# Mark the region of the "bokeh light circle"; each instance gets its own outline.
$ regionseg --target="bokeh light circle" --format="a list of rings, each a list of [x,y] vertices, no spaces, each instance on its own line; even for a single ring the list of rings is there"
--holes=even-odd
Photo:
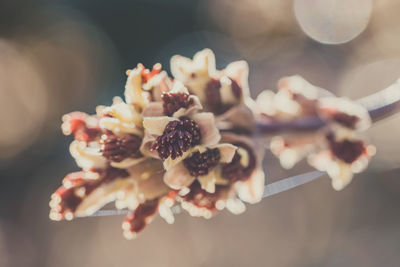
[[[0,96],[0,122],[3,127],[0,133],[0,159],[6,157],[12,156],[34,141],[45,119],[48,98],[46,88],[43,80],[32,62],[21,52],[22,48],[16,44],[5,40],[0,40]]]
[[[294,0],[294,10],[296,18],[302,29],[309,37],[321,43],[328,44],[339,44],[349,42],[363,32],[367,25],[370,19],[372,8],[372,0]]]

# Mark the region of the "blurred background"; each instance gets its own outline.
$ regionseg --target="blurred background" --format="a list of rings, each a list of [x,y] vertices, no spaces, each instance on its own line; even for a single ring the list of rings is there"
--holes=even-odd
[[[68,152],[70,138],[62,136],[60,128],[62,114],[76,110],[92,113],[97,104],[111,104],[113,95],[122,95],[126,77],[125,70],[141,62],[148,67],[159,61],[168,70],[170,57],[176,53],[191,57],[198,50],[208,47],[216,51],[218,67],[222,68],[230,61],[245,59],[250,63],[250,84],[253,98],[263,89],[274,89],[279,78],[286,75],[300,74],[314,84],[353,99],[383,89],[400,77],[400,1],[386,0],[267,0],[159,0],[93,1],[85,0],[25,1],[0,0],[0,266],[36,266],[40,267],[103,266],[337,266],[399,266],[400,258],[400,178],[400,116],[394,116],[378,123],[368,131],[369,139],[377,146],[378,152],[367,172],[358,175],[346,189],[340,192],[333,191],[327,177],[267,199],[258,204],[250,206],[245,214],[238,216],[223,212],[211,220],[193,218],[181,213],[172,227],[158,217],[135,241],[126,241],[121,234],[122,216],[77,219],[71,222],[53,222],[48,219],[50,194],[59,186],[64,174],[78,170]],[[281,170],[276,159],[267,155],[264,167],[267,174],[267,183],[311,170],[304,163],[289,171]]]

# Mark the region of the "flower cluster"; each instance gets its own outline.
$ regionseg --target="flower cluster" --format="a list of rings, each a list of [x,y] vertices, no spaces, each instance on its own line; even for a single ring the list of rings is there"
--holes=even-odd
[[[253,137],[258,135],[262,125],[272,125],[280,132],[270,140],[271,152],[278,157],[283,168],[290,168],[305,157],[315,169],[328,172],[335,190],[340,190],[350,183],[354,174],[364,170],[376,150],[360,136],[371,124],[369,113],[362,105],[348,99],[335,97],[329,92],[311,84],[299,76],[285,77],[278,82],[278,92],[264,91],[253,102],[249,96],[247,63],[243,61],[232,62],[224,70],[216,70],[215,57],[211,50],[205,49],[195,54],[193,59],[175,55],[171,60],[172,78],[157,64],[150,70],[139,64],[133,70],[128,70],[124,98],[115,97],[111,106],[97,106],[95,116],[80,112],[72,112],[63,117],[62,131],[66,135],[72,135],[74,139],[70,146],[70,152],[81,170],[67,175],[58,189],[51,195],[50,208],[50,218],[54,220],[70,220],[76,217],[89,216],[113,201],[117,209],[126,209],[130,210],[122,225],[125,237],[132,238],[148,224],[157,213],[169,223],[174,223],[173,206],[179,206],[193,216],[210,218],[218,211],[226,208],[234,214],[242,213],[245,208],[244,202],[255,203],[261,200],[264,188],[264,173],[261,167],[264,144],[259,145]],[[285,132],[275,126],[300,125],[304,123],[313,127],[301,132]],[[264,129],[262,134],[277,134]]]
[[[254,128],[253,112],[244,104],[248,94],[248,65],[242,61],[231,63],[223,70],[217,70],[215,66],[215,57],[211,50],[206,49],[196,54],[193,60],[175,55],[171,60],[172,79],[157,63],[150,71],[140,64],[135,68],[127,71],[127,80],[125,88],[125,100],[115,97],[111,106],[97,106],[95,115],[90,115],[80,112],[72,112],[63,117],[62,131],[67,135],[73,135],[74,139],[70,146],[70,151],[81,171],[68,174],[64,179],[61,186],[51,195],[50,208],[50,218],[54,220],[70,220],[76,217],[89,216],[110,202],[115,202],[116,209],[128,209],[132,211],[125,219],[122,226],[126,238],[132,238],[150,222],[157,212],[169,223],[175,221],[171,209],[173,205],[179,205],[193,216],[209,218],[219,210],[226,208],[234,213],[241,213],[245,207],[242,201],[255,203],[261,200],[264,187],[264,174],[261,168],[262,153],[258,152],[254,144],[248,135]]]
[[[256,104],[257,110],[262,120],[288,123],[299,120],[320,122],[321,127],[300,133],[279,135],[272,138],[270,145],[272,153],[278,157],[283,167],[290,168],[306,156],[310,165],[321,171],[326,171],[332,179],[332,185],[334,189],[341,190],[352,180],[354,173],[360,172],[366,168],[370,159],[375,153],[375,147],[368,144],[360,137],[360,133],[366,130],[372,123],[368,112],[362,105],[348,99],[335,97],[327,91],[311,84],[299,76],[284,77],[279,81],[277,94],[271,91],[264,91],[257,97]]]

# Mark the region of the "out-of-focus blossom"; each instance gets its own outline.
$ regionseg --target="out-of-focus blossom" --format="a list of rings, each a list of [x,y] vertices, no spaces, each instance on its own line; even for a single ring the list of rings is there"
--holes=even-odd
[[[315,87],[299,76],[292,76],[281,79],[278,84],[278,90],[276,94],[270,91],[266,91],[260,94],[256,101],[259,114],[269,120],[288,122],[306,118],[310,120],[322,121],[321,128],[301,133],[278,135],[272,138],[270,145],[272,153],[278,157],[282,166],[286,168],[291,168],[303,158],[308,157],[308,162],[316,169],[327,172],[332,179],[333,188],[340,191],[351,181],[353,174],[364,170],[375,150],[374,146],[368,145],[359,136],[361,131],[365,131],[372,124],[367,110],[361,105],[348,99],[335,97],[324,89]]]
[[[318,102],[318,113],[320,117],[330,123],[335,124],[347,129],[358,131],[364,131],[368,129],[371,125],[371,119],[366,109],[362,105],[350,100],[345,98],[329,97],[323,97]]]
[[[331,93],[323,89],[313,85],[300,76],[293,76],[285,77],[279,80],[278,85],[278,91],[275,93],[268,90],[264,91],[258,96],[256,100],[258,111],[262,115],[275,120],[284,120],[289,121],[301,117],[314,116],[317,112],[318,99],[322,97],[332,95]]]
[[[363,140],[356,136],[353,132],[345,130],[336,130],[325,134],[325,140],[320,145],[324,147],[320,150],[317,150],[309,156],[308,161],[312,166],[319,170],[327,172],[332,179],[332,185],[335,190],[341,190],[350,183],[353,177],[354,173],[358,173],[364,170],[367,166],[370,159],[375,153],[375,147],[371,145],[367,145]]]

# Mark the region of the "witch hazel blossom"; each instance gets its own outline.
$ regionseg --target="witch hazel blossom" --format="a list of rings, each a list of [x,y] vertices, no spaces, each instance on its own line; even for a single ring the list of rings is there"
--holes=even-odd
[[[220,129],[230,129],[239,128],[250,132],[254,126],[254,118],[252,112],[245,103],[249,98],[248,75],[249,71],[248,64],[244,61],[238,61],[228,64],[226,68],[222,70],[217,70],[215,63],[215,54],[209,49],[204,49],[194,55],[193,59],[188,58],[178,55],[171,58],[171,71],[175,79],[179,80],[188,88],[189,92],[197,96],[200,100],[204,107],[204,111],[208,111],[213,112],[216,116],[216,121]]]
[[[193,59],[175,55],[171,60],[172,79],[157,63],[149,70],[141,64],[126,72],[127,78],[123,99],[116,96],[110,106],[97,106],[95,116],[76,111],[63,116],[62,133],[75,137],[70,146],[70,153],[81,170],[67,175],[60,186],[50,198],[50,218],[54,220],[70,220],[76,217],[90,216],[105,205],[114,202],[117,209],[126,209],[130,211],[122,223],[123,235],[130,240],[142,231],[158,214],[168,223],[174,223],[173,208],[178,205],[192,216],[209,218],[225,208],[235,214],[242,213],[246,208],[245,203],[255,204],[263,198],[265,176],[262,166],[265,143],[260,144],[253,134],[261,134],[254,125],[266,122],[289,123],[304,118],[317,120],[322,126],[317,130],[294,135],[288,134],[277,135],[271,139],[270,145],[272,153],[279,157],[283,167],[290,168],[304,158],[308,158],[310,165],[329,174],[334,188],[340,190],[350,182],[354,174],[365,169],[376,148],[366,143],[360,136],[371,124],[371,120],[365,108],[351,100],[335,97],[327,91],[311,84],[299,76],[283,77],[278,84],[278,92],[265,91],[254,101],[250,98],[248,83],[248,64],[241,60],[229,64],[222,70],[216,69],[214,53],[207,48],[195,54]]]
[[[239,197],[251,203],[261,200],[260,189],[255,190],[256,184],[262,191],[263,186],[254,182],[256,177],[259,183],[261,175],[255,176],[253,171],[256,167],[255,155],[250,145],[238,141],[236,146],[229,141],[221,142],[220,121],[228,122],[229,116],[233,115],[238,120],[253,122],[253,115],[249,109],[244,109],[243,94],[247,89],[247,65],[240,61],[228,66],[224,71],[215,71],[215,59],[212,53],[205,56],[202,52],[195,61],[208,70],[192,68],[192,72],[207,78],[208,89],[194,86],[188,89],[183,81],[170,79],[158,63],[150,71],[140,64],[135,68],[127,71],[128,77],[125,88],[125,100],[115,97],[111,106],[98,106],[93,116],[82,113],[70,113],[64,117],[63,130],[65,134],[74,136],[75,140],[71,143],[70,152],[83,171],[67,175],[62,186],[53,194],[51,202],[51,218],[57,220],[85,216],[89,216],[109,202],[115,202],[116,208],[133,210],[123,221],[124,236],[128,238],[135,237],[154,217],[158,213],[169,223],[175,221],[171,209],[174,204],[179,204],[192,215],[208,218],[225,207],[235,214],[244,211],[245,206]],[[200,91],[193,95],[193,87],[209,93],[211,84],[220,86],[216,90],[216,95],[230,111],[219,115],[219,119],[208,109],[210,106]]]
[[[281,79],[278,86],[279,87],[277,95],[283,90],[291,93],[285,93],[283,100],[270,93],[262,93],[257,99],[258,108],[260,115],[276,121],[282,120],[289,121],[304,117],[315,117],[323,121],[325,125],[321,129],[303,133],[278,135],[272,138],[270,145],[271,150],[280,160],[281,165],[286,168],[291,168],[302,159],[307,157],[310,165],[321,171],[326,171],[332,179],[332,185],[336,190],[340,190],[350,183],[354,174],[360,172],[366,168],[370,159],[375,154],[375,148],[360,138],[360,133],[368,129],[371,124],[371,119],[366,109],[360,104],[345,98],[334,97],[325,90],[312,85],[299,76],[292,76]],[[283,109],[282,103],[286,103],[287,107],[292,102],[296,107],[291,114],[287,113],[283,116],[281,112],[276,112]],[[267,104],[271,107],[262,106]],[[271,96],[266,99],[266,95]]]
[[[365,170],[371,158],[375,153],[375,147],[371,145],[366,144],[366,142],[353,133],[342,129],[329,132],[325,134],[325,147],[320,150],[313,153],[308,157],[308,162],[314,167],[319,170],[327,172],[332,179],[332,185],[335,190],[341,190],[350,183],[355,173],[358,173]]]
[[[202,107],[196,96],[189,95],[188,90],[179,82],[174,85],[170,92],[162,95],[163,102],[149,107],[151,111],[144,110],[144,114],[152,114],[152,117],[145,117],[143,122],[145,130],[147,136],[152,136],[145,140],[152,145],[147,145],[147,148],[157,152],[157,157],[163,160],[166,173],[163,180],[172,188],[178,190],[191,184],[196,179],[200,182],[202,189],[211,193],[215,193],[216,176],[213,169],[220,163],[230,162],[235,152],[235,147],[229,144],[218,144],[221,137],[215,123],[213,114],[209,112],[198,112]],[[157,113],[162,116],[153,116]],[[144,147],[146,150],[146,143],[144,143]]]

